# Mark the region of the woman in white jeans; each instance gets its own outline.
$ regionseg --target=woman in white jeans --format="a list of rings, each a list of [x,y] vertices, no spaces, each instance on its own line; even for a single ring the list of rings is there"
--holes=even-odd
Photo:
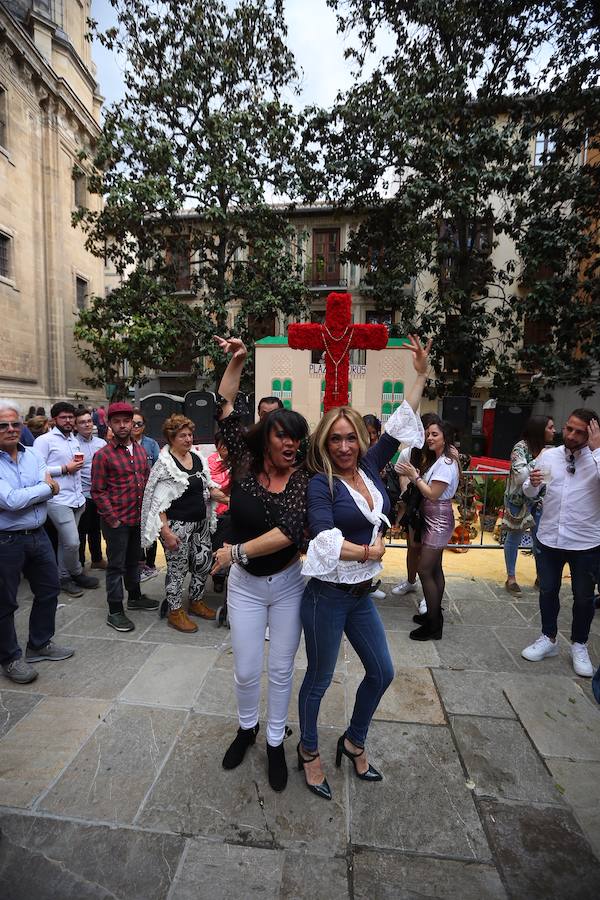
[[[238,707],[239,729],[223,759],[224,769],[233,769],[241,763],[248,748],[254,744],[259,728],[258,718],[266,626],[270,632],[268,667],[267,750],[269,783],[274,790],[282,791],[287,783],[287,768],[283,744],[292,685],[293,665],[301,634],[300,603],[304,587],[299,558],[304,536],[308,472],[296,463],[300,443],[308,435],[308,426],[301,414],[285,409],[275,409],[246,433],[233,406],[247,352],[241,340],[216,338],[224,352],[233,354],[218,390],[223,402],[220,429],[228,449],[232,467],[230,505],[232,544],[226,544],[215,552],[214,573],[231,564],[227,601],[234,659],[234,678]]]

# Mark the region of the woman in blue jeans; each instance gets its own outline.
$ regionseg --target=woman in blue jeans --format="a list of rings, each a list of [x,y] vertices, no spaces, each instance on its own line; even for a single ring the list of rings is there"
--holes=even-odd
[[[504,552],[507,577],[505,588],[509,593],[520,594],[521,589],[516,579],[516,564],[520,545],[524,533],[530,529],[534,540],[541,514],[542,498],[533,504],[523,493],[522,486],[528,477],[535,460],[545,447],[553,443],[555,432],[554,422],[550,416],[531,416],[525,425],[521,439],[513,448],[511,454],[511,466],[505,489],[503,523],[506,527],[506,536],[504,546]]]
[[[381,559],[385,551],[382,530],[387,523],[390,505],[380,473],[396,452],[400,441],[421,447],[424,439],[421,421],[415,414],[425,383],[430,342],[424,349],[417,338],[411,337],[410,342],[417,378],[410,396],[391,416],[379,441],[370,446],[368,433],[359,413],[347,406],[328,410],[312,436],[308,457],[308,468],[315,473],[308,486],[307,499],[310,542],[302,573],[310,577],[301,601],[301,618],[304,631],[308,666],[299,697],[300,741],[297,748],[299,769],[303,769],[308,789],[326,799],[331,799],[331,792],[322,767],[318,747],[317,721],[321,700],[331,682],[343,634],[347,636],[365,668],[365,675],[357,691],[354,709],[348,729],[338,740],[336,762],[339,768],[343,755],[351,759],[357,777],[366,781],[380,781],[383,777],[368,761],[364,747],[370,722],[383,694],[393,679],[393,669],[381,620],[372,599],[373,582],[382,569]]]

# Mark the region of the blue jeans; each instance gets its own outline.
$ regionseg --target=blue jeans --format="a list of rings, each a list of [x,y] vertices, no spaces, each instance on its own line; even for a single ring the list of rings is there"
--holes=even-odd
[[[42,647],[54,636],[57,599],[60,589],[56,558],[52,546],[44,528],[40,528],[29,534],[0,532],[0,664],[6,664],[22,656],[22,651],[18,643],[14,625],[14,613],[18,608],[17,595],[21,574],[27,578],[33,593],[33,603],[29,620],[29,635],[28,644],[33,650]]]
[[[308,666],[299,696],[299,716],[302,746],[308,753],[315,753],[318,748],[317,720],[321,701],[332,679],[343,633],[347,636],[365,668],[365,676],[358,688],[351,720],[347,733],[349,739],[356,747],[363,747],[371,720],[382,696],[393,679],[394,674],[383,625],[373,602],[368,595],[357,597],[340,590],[334,585],[313,578],[308,583],[302,597],[300,612],[304,632]]]
[[[537,541],[537,557],[540,587],[540,595],[539,599],[543,634],[554,640],[557,633],[557,621],[560,608],[559,594],[564,566],[567,562],[570,568],[573,597],[571,641],[585,644],[588,640],[591,623],[595,614],[594,595],[600,567],[600,546],[586,550],[566,550],[550,548]]]
[[[516,564],[522,537],[525,531],[521,530],[517,530],[507,529],[504,547],[504,552],[507,575],[515,578]],[[536,505],[532,511],[534,523],[531,529],[533,544],[534,559],[537,567],[537,556],[535,546],[535,538],[541,515],[541,506]],[[509,510],[514,516],[518,514],[520,508],[517,504],[507,503]]]

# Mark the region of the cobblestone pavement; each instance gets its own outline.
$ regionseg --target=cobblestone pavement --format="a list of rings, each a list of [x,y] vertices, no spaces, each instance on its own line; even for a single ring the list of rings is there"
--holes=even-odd
[[[310,898],[314,900],[409,898],[589,900],[600,897],[600,708],[593,699],[589,680],[575,677],[569,655],[567,583],[558,656],[539,663],[525,662],[519,651],[540,633],[536,595],[530,589],[514,600],[492,582],[448,576],[444,640],[417,645],[408,639],[416,596],[388,597],[379,604],[397,674],[377,713],[369,737],[370,758],[385,774],[383,783],[371,785],[356,780],[347,759],[339,770],[334,767],[335,742],[346,725],[362,669],[351,647],[344,641],[333,681],[323,703],[320,720],[321,750],[334,798],[330,804],[310,794],[292,763],[298,735],[297,695],[306,661],[302,645],[298,654],[289,722],[293,732],[287,748],[290,777],[287,791],[276,795],[268,786],[263,732],[241,767],[229,773],[221,768],[222,754],[237,728],[229,631],[200,620],[197,634],[179,635],[152,613],[134,612],[136,631],[123,635],[107,628],[104,590],[89,591],[79,600],[61,596],[56,639],[77,649],[73,659],[39,664],[40,677],[31,685],[19,687],[0,676],[0,896],[5,900],[85,900],[93,898],[196,900],[200,898]],[[29,605],[25,584],[16,622],[25,646]],[[595,664],[600,663],[600,617],[594,622],[589,651]],[[145,592],[162,600],[163,577],[145,583]],[[216,607],[220,597],[208,593],[207,600]]]

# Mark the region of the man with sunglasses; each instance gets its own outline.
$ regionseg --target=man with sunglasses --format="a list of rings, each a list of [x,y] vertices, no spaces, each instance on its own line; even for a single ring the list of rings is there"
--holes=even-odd
[[[48,432],[39,436],[34,443],[34,449],[44,461],[51,476],[57,480],[60,486],[60,494],[48,503],[48,516],[58,533],[58,561],[61,590],[74,597],[81,597],[84,589],[93,589],[99,586],[99,579],[85,574],[79,555],[80,539],[78,525],[85,508],[85,498],[82,487],[81,472],[85,457],[75,433],[75,407],[69,402],[61,401],[52,405],[50,413],[55,426]]]
[[[36,453],[21,443],[22,422],[20,409],[16,401],[0,398],[0,664],[6,677],[19,684],[26,684],[36,680],[38,673],[29,663],[45,660],[65,660],[74,654],[72,649],[59,647],[53,643],[57,602],[60,587],[55,555],[43,525],[47,514],[47,501],[60,493],[59,483],[51,477],[45,464]],[[22,573],[28,579],[33,593],[33,602],[29,620],[29,636],[24,659],[17,639],[14,624],[14,613],[18,608],[17,593]]]
[[[545,483],[542,516],[537,534],[536,549],[540,587],[541,636],[521,653],[526,660],[535,661],[558,654],[557,624],[560,605],[559,594],[564,566],[569,564],[573,594],[571,648],[573,667],[578,676],[592,677],[594,670],[586,647],[595,610],[594,595],[600,567],[600,422],[597,412],[580,407],[572,412],[563,428],[563,446],[546,450],[534,463],[534,467],[523,486],[524,495],[534,500]]]

